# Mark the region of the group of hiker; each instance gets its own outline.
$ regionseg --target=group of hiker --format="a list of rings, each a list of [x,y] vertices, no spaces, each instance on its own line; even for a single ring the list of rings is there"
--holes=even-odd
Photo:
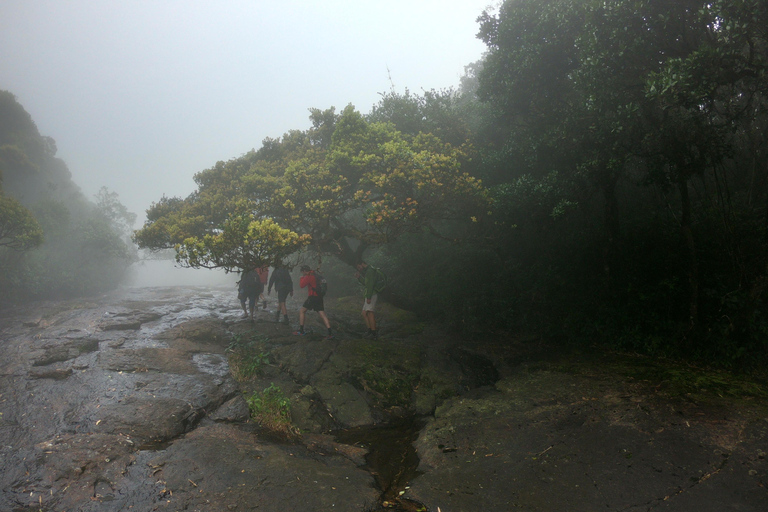
[[[285,265],[277,265],[270,276],[268,267],[259,267],[244,271],[238,284],[238,295],[243,311],[243,318],[250,318],[253,322],[258,298],[263,310],[267,310],[267,301],[264,293],[265,287],[269,296],[273,287],[278,295],[278,305],[275,321],[280,322],[281,313],[283,317],[283,323],[289,324],[286,302],[288,296],[293,297],[294,289],[289,267]],[[301,265],[300,288],[307,288],[308,295],[299,311],[299,328],[292,334],[302,336],[306,334],[304,329],[306,314],[310,310],[318,313],[327,330],[326,340],[334,337],[330,322],[324,310],[324,297],[328,286],[322,275],[307,265]],[[378,339],[378,332],[375,316],[375,309],[379,294],[386,285],[386,278],[383,272],[361,260],[356,265],[355,277],[364,289],[362,313],[367,329],[364,337]]]

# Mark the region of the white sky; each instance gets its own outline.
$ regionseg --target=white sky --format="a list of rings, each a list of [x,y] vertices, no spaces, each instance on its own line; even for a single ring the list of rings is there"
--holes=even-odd
[[[393,84],[397,92],[440,89],[458,85],[464,66],[479,59],[486,48],[476,37],[478,15],[495,0],[302,0],[129,0],[0,0],[0,89],[11,91],[32,117],[41,133],[57,140],[58,156],[66,162],[75,181],[91,199],[102,185],[119,194],[121,201],[143,221],[145,209],[164,195],[185,197],[195,189],[193,174],[259,147],[264,137],[279,137],[291,129],[308,129],[309,107],[343,109],[349,102],[365,114]]]

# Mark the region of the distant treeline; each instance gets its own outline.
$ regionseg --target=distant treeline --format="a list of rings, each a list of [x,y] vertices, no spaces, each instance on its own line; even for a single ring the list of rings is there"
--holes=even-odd
[[[93,202],[86,199],[73,181],[65,163],[56,157],[56,143],[52,138],[41,136],[34,122],[12,93],[0,90],[0,291],[0,305],[35,299],[52,299],[85,295],[115,288],[123,277],[126,268],[136,257],[135,247],[130,241],[130,231],[136,217],[119,202],[116,194],[103,188]]]

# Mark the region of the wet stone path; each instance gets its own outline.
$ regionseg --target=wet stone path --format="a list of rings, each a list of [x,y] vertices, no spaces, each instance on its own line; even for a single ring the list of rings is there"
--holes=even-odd
[[[637,378],[637,361],[563,361],[535,340],[497,339],[470,342],[419,329],[416,321],[399,311],[382,310],[382,339],[376,342],[359,337],[358,299],[329,301],[328,313],[339,335],[324,341],[321,335],[291,336],[291,327],[273,322],[274,298],[253,323],[243,320],[232,289],[171,287],[128,289],[88,300],[46,302],[0,312],[0,511],[241,511],[416,510],[449,512],[500,510],[625,510],[768,510],[767,474],[768,418],[765,398],[760,396],[722,397],[665,394],[663,383]],[[246,396],[270,385],[279,387],[291,403],[291,419],[298,435],[280,441],[250,419]],[[258,344],[267,362],[256,377],[246,383],[234,380],[228,359],[233,342],[249,339]]]

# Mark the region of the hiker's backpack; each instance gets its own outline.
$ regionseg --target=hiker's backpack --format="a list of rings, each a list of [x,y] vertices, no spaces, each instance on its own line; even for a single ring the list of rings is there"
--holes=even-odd
[[[379,293],[385,289],[387,285],[387,277],[385,273],[381,269],[375,268],[376,274],[374,285],[374,292]]]
[[[244,290],[250,292],[254,290],[258,290],[263,287],[260,279],[258,273],[254,271],[245,271],[242,275],[239,284],[239,289]]]
[[[327,282],[323,275],[316,271],[314,273],[316,284],[315,291],[320,297],[324,297],[327,292],[327,286],[328,288]]]

